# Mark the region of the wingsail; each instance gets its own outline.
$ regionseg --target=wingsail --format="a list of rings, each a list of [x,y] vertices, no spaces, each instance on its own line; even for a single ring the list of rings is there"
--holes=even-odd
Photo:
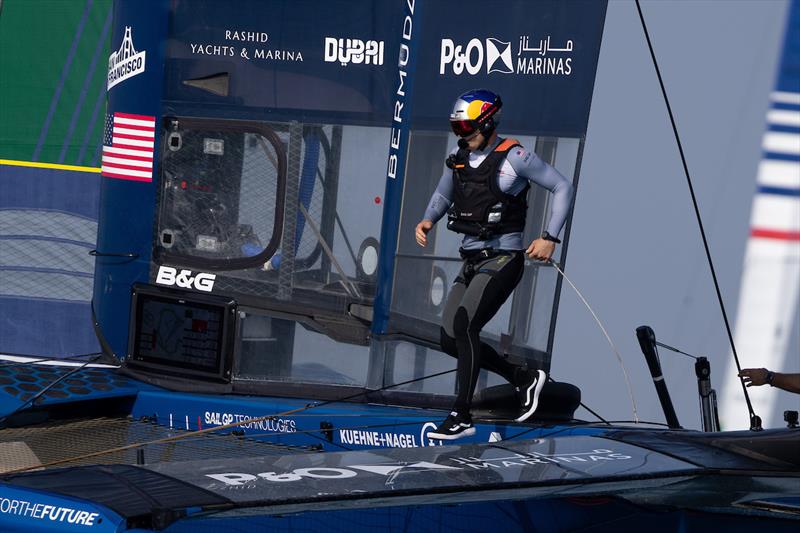
[[[187,368],[182,356],[203,359],[207,379],[251,387],[344,386],[373,389],[452,368],[453,359],[437,351],[443,302],[459,268],[458,237],[443,230],[431,234],[432,245],[423,252],[413,243],[413,230],[456,142],[446,122],[453,98],[469,87],[491,87],[503,96],[507,112],[501,127],[577,184],[606,9],[605,2],[568,6],[515,2],[521,16],[510,21],[503,10],[485,10],[481,2],[461,2],[458,9],[483,13],[482,17],[460,22],[457,34],[440,27],[454,6],[436,2],[314,3],[312,18],[293,2],[276,1],[268,12],[256,1],[230,3],[198,1],[191,4],[159,2],[159,12],[142,13],[134,3],[120,2],[112,37],[108,107],[109,127],[104,145],[101,213],[94,298],[98,329],[115,355],[151,369]],[[519,362],[549,368],[561,280],[551,266],[530,261],[513,297],[484,330],[487,339]],[[548,190],[531,190],[526,238],[541,234],[549,209]],[[451,394],[456,382],[449,376],[395,392]],[[209,354],[178,355],[178,326],[187,331],[181,342],[214,344]],[[133,74],[123,79],[115,69],[127,61]],[[564,263],[569,228],[557,259]],[[226,299],[235,299],[236,311],[226,310]],[[486,375],[478,389],[495,384]],[[285,393],[308,395],[306,387]],[[340,17],[344,5],[352,16]]]
[[[746,249],[735,330],[735,340],[742,367],[763,367],[777,371],[785,370],[792,356],[787,352],[797,306],[800,286],[800,41],[791,29],[800,26],[800,1],[791,4],[776,87],[770,96],[766,130],[762,140],[763,156],[758,170],[756,191],[752,206],[750,234]],[[721,407],[723,429],[749,428],[749,417],[736,369],[731,358],[723,388]],[[749,388],[755,411],[764,419],[774,415],[779,394],[768,387]]]

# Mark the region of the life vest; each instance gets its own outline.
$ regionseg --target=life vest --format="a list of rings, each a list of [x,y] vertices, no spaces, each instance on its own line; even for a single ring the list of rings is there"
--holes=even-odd
[[[517,195],[511,195],[499,190],[498,173],[510,149],[522,145],[515,139],[504,139],[475,169],[469,165],[469,150],[461,149],[448,157],[446,165],[453,170],[453,203],[448,213],[447,229],[486,240],[502,234],[524,231],[527,208],[527,193],[530,187],[528,183]]]

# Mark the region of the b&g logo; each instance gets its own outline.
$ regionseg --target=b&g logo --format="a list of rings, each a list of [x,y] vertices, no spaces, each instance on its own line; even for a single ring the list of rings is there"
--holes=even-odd
[[[212,291],[216,275],[207,273],[198,273],[195,277],[190,270],[182,270],[179,272],[174,268],[163,265],[159,267],[155,283],[165,285],[173,285],[182,288],[194,288],[201,291],[208,292]]]

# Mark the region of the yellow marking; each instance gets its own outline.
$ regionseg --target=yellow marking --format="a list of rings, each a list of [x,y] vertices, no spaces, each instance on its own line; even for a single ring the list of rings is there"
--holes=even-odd
[[[89,167],[69,165],[35,162],[21,161],[0,159],[0,165],[28,167],[63,170],[83,172],[100,173],[102,169],[95,167]]]
[[[467,108],[467,114],[469,118],[473,120],[478,118],[480,116],[482,107],[485,102],[480,100],[474,100],[470,102]]]

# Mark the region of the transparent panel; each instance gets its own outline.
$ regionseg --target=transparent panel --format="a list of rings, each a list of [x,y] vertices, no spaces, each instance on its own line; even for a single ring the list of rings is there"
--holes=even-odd
[[[183,121],[172,121],[165,136],[167,146],[162,152],[162,193],[160,207],[159,245],[168,255],[189,257],[220,265],[256,255],[275,238],[276,207],[285,175],[283,148],[280,140],[271,128],[262,125],[259,132],[247,125],[237,130],[206,124],[190,123],[184,127]]]
[[[178,265],[215,274],[214,291],[243,297],[248,305],[271,308],[280,303],[347,316],[349,302],[371,305],[374,296],[383,201],[388,128],[316,124],[255,122],[180,118],[167,119],[165,126],[156,256],[161,264]]]
[[[308,138],[305,138],[300,175],[299,198],[295,234],[299,244],[292,283],[294,287],[317,289],[350,296],[358,300],[370,301],[375,291],[377,250],[382,216],[384,184],[382,178],[384,172],[389,130],[384,128],[349,126],[338,128],[338,136],[328,135],[335,143],[327,152],[323,151],[324,161],[319,162],[315,185],[307,186]],[[291,176],[293,163],[290,157],[289,167]],[[287,201],[287,213],[292,210]],[[326,134],[329,128],[324,128],[321,133]],[[305,198],[310,198],[311,202],[307,204]]]
[[[443,395],[455,395],[456,380],[454,371],[438,376],[424,379],[420,379],[454,369],[456,364],[455,358],[441,352],[408,342],[400,341],[388,341],[383,344],[386,351],[386,372],[384,378],[384,386],[419,379],[421,380],[391,388],[395,391],[407,391]]]
[[[234,379],[239,380],[296,382],[301,383],[316,383],[332,385],[362,386],[366,385],[369,354],[369,347],[340,343],[327,336],[308,329],[301,323],[256,312],[240,312],[240,330],[234,367]]]

